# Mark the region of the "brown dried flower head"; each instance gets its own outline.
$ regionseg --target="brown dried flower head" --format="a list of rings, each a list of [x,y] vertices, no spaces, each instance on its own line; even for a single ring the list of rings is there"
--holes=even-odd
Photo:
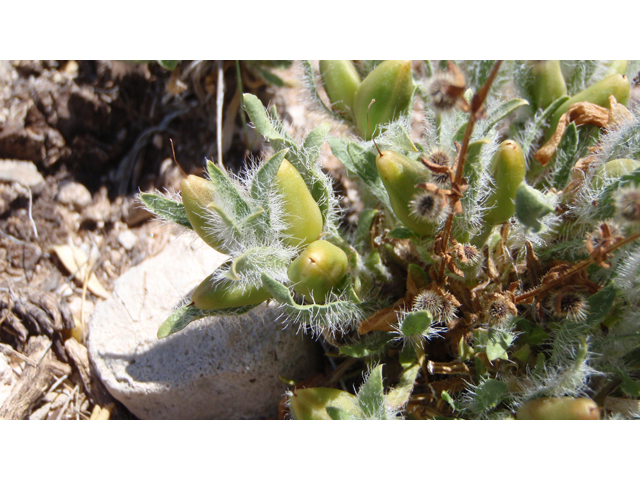
[[[628,187],[620,190],[617,195],[616,200],[616,208],[619,218],[627,222],[635,223],[636,222],[640,222],[640,188],[636,187]]]
[[[585,319],[587,314],[587,303],[584,294],[570,289],[563,289],[550,296],[551,309],[554,316],[558,318],[565,319],[565,318],[571,321],[580,321]]]
[[[428,157],[429,162],[444,167],[451,167],[452,161],[450,156],[445,150],[441,149],[433,149],[430,153]],[[450,176],[449,171],[437,172],[432,170],[432,179],[434,183],[440,187],[446,186],[450,181]]]
[[[512,317],[517,315],[517,309],[510,295],[498,293],[494,293],[487,295],[484,300],[485,308],[485,315],[490,325],[494,325],[502,323]]]
[[[428,85],[427,90],[431,98],[431,102],[434,109],[441,111],[448,111],[455,107],[461,108],[464,111],[468,111],[469,107],[463,96],[466,84],[464,76],[460,70],[453,62],[449,61],[447,66],[447,70],[443,72],[439,72],[435,74]]]
[[[446,195],[447,191],[443,191],[433,184],[421,184],[420,187],[423,191],[418,192],[409,204],[410,210],[410,214],[416,218],[433,222],[437,222],[446,216],[448,204]]]

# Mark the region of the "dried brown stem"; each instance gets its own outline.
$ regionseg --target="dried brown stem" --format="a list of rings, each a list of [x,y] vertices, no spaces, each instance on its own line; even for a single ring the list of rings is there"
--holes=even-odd
[[[493,66],[488,78],[484,85],[474,96],[471,103],[470,114],[463,138],[463,142],[458,155],[456,174],[454,180],[454,184],[458,185],[461,183],[469,144],[475,125],[487,96],[490,88],[496,76],[502,61],[498,60]],[[446,252],[449,243],[453,220],[455,213],[452,209],[447,219],[443,233],[441,245],[444,253]],[[443,257],[437,281],[442,282],[445,274],[446,259]],[[456,200],[452,197],[450,200],[452,207]]]
[[[547,283],[540,285],[532,290],[515,297],[515,303],[518,304],[547,291],[559,284],[565,281],[572,276],[582,270],[597,262],[597,256],[592,256],[576,264],[562,275],[555,279]],[[604,255],[608,254],[640,238],[640,231],[638,231],[618,241],[603,249],[600,253]]]

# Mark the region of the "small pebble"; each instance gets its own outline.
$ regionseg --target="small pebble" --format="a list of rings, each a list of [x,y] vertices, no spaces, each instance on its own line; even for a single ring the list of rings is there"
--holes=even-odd
[[[60,203],[71,206],[77,209],[84,208],[92,203],[92,196],[88,189],[82,184],[75,182],[69,182],[62,185],[59,190],[57,195],[57,199]]]
[[[133,232],[129,230],[125,230],[118,235],[117,238],[118,241],[125,250],[130,251],[134,247],[137,242],[138,238]]]

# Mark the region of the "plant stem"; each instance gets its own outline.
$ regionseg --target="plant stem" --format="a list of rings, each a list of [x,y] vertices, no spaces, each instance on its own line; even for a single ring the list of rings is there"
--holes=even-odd
[[[489,90],[494,80],[502,61],[498,60],[493,66],[487,80],[483,86],[474,96],[471,103],[470,114],[463,138],[463,142],[458,156],[457,167],[454,183],[459,185],[462,179],[467,152],[471,137],[482,106],[488,95]],[[451,210],[446,222],[441,243],[443,252],[443,257],[440,268],[438,279],[439,283],[444,279],[446,262],[444,255],[448,247],[454,214]],[[450,202],[452,206],[455,200],[451,197]]]

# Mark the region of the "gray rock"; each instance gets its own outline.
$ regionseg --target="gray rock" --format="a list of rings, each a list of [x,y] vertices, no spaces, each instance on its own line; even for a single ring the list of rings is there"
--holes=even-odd
[[[277,404],[287,388],[279,381],[278,375],[300,380],[316,373],[317,351],[312,341],[292,328],[283,329],[277,320],[277,307],[262,305],[243,316],[228,318],[213,317],[196,321],[180,332],[161,340],[156,339],[157,329],[176,305],[226,258],[191,236],[182,236],[172,241],[162,253],[129,270],[116,283],[112,298],[97,305],[89,324],[88,348],[91,361],[107,389],[133,413],[141,419],[209,419],[272,418],[277,415]]]

